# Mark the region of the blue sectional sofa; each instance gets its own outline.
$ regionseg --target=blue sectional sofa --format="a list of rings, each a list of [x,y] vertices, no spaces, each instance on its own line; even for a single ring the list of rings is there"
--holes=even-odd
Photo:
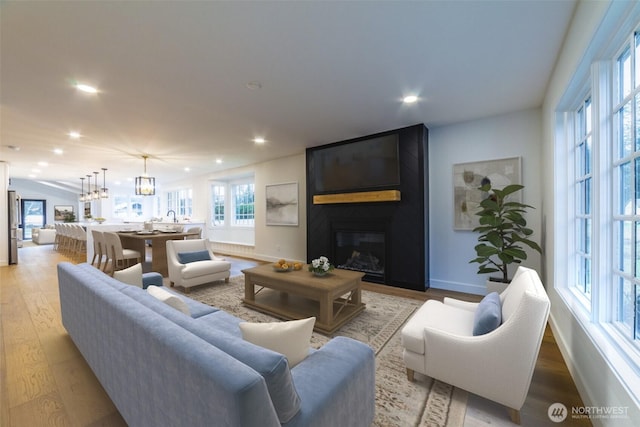
[[[59,263],[58,274],[62,323],[127,423],[131,426],[305,426],[368,426],[373,422],[375,402],[375,361],[373,351],[366,344],[344,337],[335,337],[318,350],[312,350],[304,360],[290,369],[285,356],[243,340],[238,325],[241,320],[225,312],[182,296],[190,311],[189,316],[156,299],[143,289],[117,281],[88,264]]]

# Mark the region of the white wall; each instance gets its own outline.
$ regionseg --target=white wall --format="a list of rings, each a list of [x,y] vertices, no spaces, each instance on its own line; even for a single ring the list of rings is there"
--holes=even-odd
[[[282,258],[306,261],[306,178],[305,155],[300,154],[244,167],[195,177],[175,183],[167,187],[168,191],[177,188],[193,187],[193,218],[204,219],[207,224],[211,216],[210,207],[210,185],[217,180],[226,180],[246,176],[253,176],[255,181],[255,228],[237,227],[226,227],[220,228],[207,225],[204,235],[214,243],[214,248],[231,254],[245,256],[268,261]],[[298,226],[266,226],[266,210],[265,185],[298,182],[298,207],[299,217]]]
[[[586,406],[607,407],[627,407],[627,418],[614,420],[616,426],[637,425],[640,415],[639,397],[634,397],[626,388],[608,362],[616,357],[615,352],[606,353],[606,349],[599,349],[555,289],[556,280],[563,280],[555,273],[563,268],[554,264],[556,259],[562,260],[565,245],[562,241],[564,235],[560,232],[566,225],[566,219],[561,215],[555,215],[557,209],[554,202],[555,181],[560,174],[554,169],[555,137],[555,114],[559,101],[567,89],[579,63],[584,60],[591,61],[597,59],[597,53],[586,51],[597,29],[603,28],[603,17],[607,12],[610,18],[617,8],[619,19],[624,19],[627,13],[619,11],[632,3],[630,2],[589,1],[579,3],[546,94],[542,111],[543,137],[541,172],[544,198],[543,216],[547,218],[546,239],[549,243],[545,255],[546,273],[543,278],[551,301],[550,323],[556,340]],[[609,420],[595,418],[591,420],[594,425],[615,424]],[[610,24],[612,30],[619,29],[619,23]],[[631,372],[631,378],[637,378],[637,373]],[[562,164],[555,167],[562,168]]]
[[[256,165],[256,255],[262,259],[275,260],[282,258],[306,261],[306,159],[304,154],[288,157]],[[298,182],[298,211],[299,215],[298,226],[266,226],[266,208],[265,185],[290,183]]]
[[[467,263],[476,256],[474,248],[477,243],[477,232],[453,230],[453,164],[513,157],[522,157],[523,202],[536,207],[527,216],[528,225],[534,230],[533,240],[541,243],[541,214],[542,210],[541,183],[541,114],[539,108],[500,116],[436,128],[429,129],[430,187],[429,215],[430,227],[430,287],[479,294],[484,294],[487,275],[476,275],[478,264]],[[527,251],[529,256],[524,265],[540,271],[540,255],[534,251]],[[513,267],[509,274],[516,272]]]

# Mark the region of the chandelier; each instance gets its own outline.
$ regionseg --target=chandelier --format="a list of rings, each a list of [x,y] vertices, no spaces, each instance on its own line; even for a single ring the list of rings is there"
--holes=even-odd
[[[135,178],[135,195],[150,196],[155,195],[155,178],[147,176],[147,167],[146,169],[148,155],[143,155],[144,163],[144,174]]]

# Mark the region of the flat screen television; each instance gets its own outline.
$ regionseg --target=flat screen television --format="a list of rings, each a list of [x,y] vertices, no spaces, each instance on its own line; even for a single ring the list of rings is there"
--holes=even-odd
[[[383,187],[391,187],[400,185],[399,149],[399,138],[397,133],[364,140],[333,145],[312,150],[312,155],[314,184],[316,193],[333,193],[357,191],[361,191]]]

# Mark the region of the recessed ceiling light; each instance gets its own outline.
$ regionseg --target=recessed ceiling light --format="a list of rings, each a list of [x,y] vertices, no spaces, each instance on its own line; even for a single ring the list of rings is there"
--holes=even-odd
[[[28,177],[31,178],[36,178],[37,176],[33,174],[29,174]]]
[[[258,144],[263,144],[267,141],[262,137],[257,137],[253,139],[254,142]]]
[[[92,86],[80,83],[76,83],[75,88],[86,93],[94,94],[98,93],[98,89]]]
[[[79,132],[75,131],[70,131],[68,134],[69,137],[74,139],[78,139],[82,136]]]
[[[35,168],[30,171],[36,174],[41,172],[41,170],[37,169],[35,169]]]
[[[63,150],[59,148],[55,148],[53,151],[54,153],[58,155],[62,155],[64,152]]]
[[[222,159],[218,158],[217,158],[215,162],[218,164],[221,164],[222,163]]]
[[[48,163],[44,161],[41,161],[37,163],[39,167],[40,166],[43,167],[47,167],[48,165]]]
[[[189,167],[185,167],[184,170],[186,172],[190,172],[190,168]]]
[[[415,95],[408,95],[403,98],[403,102],[408,104],[415,103],[418,99],[419,98]]]

